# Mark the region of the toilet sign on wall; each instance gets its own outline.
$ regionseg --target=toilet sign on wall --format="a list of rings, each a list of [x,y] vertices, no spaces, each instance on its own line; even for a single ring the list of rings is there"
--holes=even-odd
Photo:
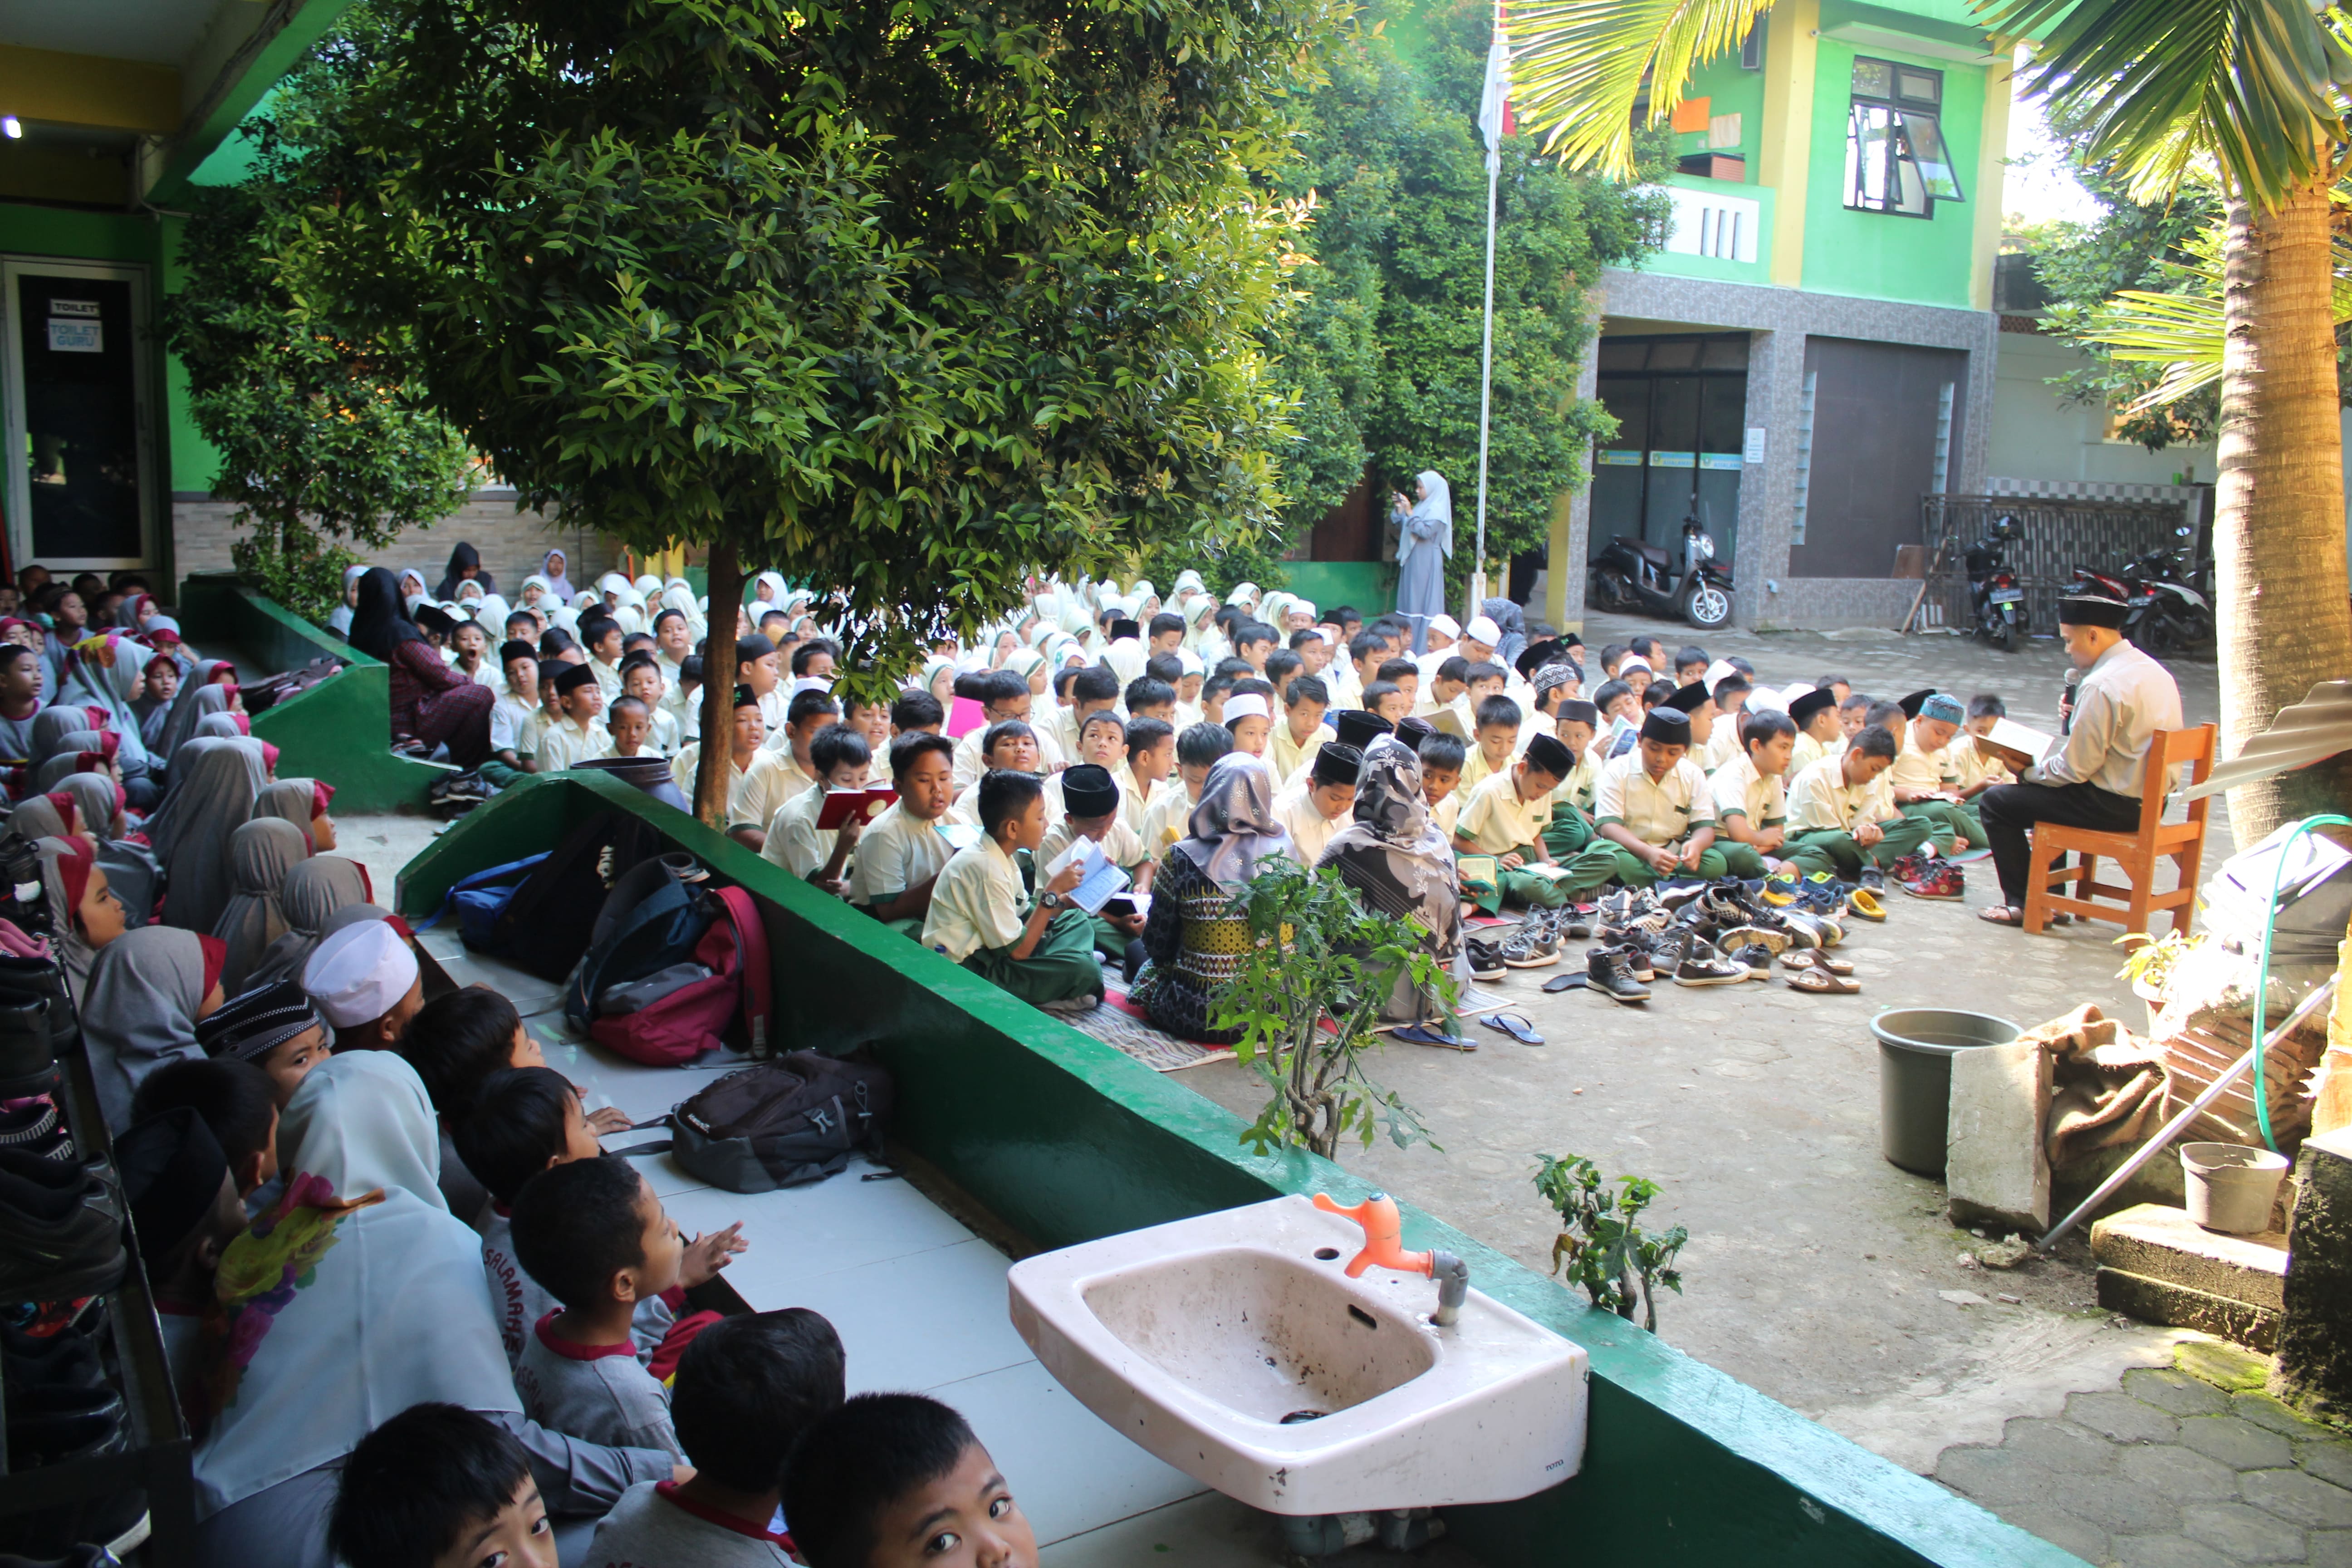
[[[47,347],[54,353],[103,353],[103,342],[100,302],[53,298],[48,304]]]

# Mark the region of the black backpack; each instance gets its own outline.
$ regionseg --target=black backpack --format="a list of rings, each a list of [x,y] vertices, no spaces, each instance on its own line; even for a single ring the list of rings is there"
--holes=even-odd
[[[734,1192],[755,1193],[816,1182],[844,1170],[856,1151],[879,1155],[895,1097],[890,1076],[879,1067],[803,1050],[728,1074],[679,1104],[667,1117],[674,1132],[670,1152],[679,1166],[697,1177]]]
[[[657,831],[632,814],[606,811],[581,825],[522,881],[492,926],[488,948],[533,975],[551,982],[563,983],[590,948],[595,924],[607,901],[609,889],[637,865],[660,853],[665,843]]]

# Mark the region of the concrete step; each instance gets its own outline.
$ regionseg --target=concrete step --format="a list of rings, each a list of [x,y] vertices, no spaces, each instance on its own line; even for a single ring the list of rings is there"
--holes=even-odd
[[[2274,1346],[2281,1319],[2287,1254],[2284,1237],[2275,1233],[2242,1237],[2210,1233],[2194,1225],[2182,1208],[2143,1204],[2095,1222],[2090,1247],[2098,1264],[2095,1297],[2102,1306],[2149,1322],[2198,1329],[2267,1352]]]
[[[2094,1222],[2090,1242],[2091,1253],[2100,1265],[2148,1279],[2173,1284],[2274,1313],[2281,1310],[2287,1256],[2285,1237],[2274,1231],[2250,1236],[2232,1236],[2206,1231],[2190,1221],[2183,1208],[2142,1204]]]

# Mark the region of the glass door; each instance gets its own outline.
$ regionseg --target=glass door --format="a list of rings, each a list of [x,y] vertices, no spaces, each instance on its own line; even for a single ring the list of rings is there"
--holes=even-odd
[[[19,258],[0,261],[0,281],[5,281],[5,342],[7,540],[13,562],[82,571],[147,563],[155,509],[143,268]]]

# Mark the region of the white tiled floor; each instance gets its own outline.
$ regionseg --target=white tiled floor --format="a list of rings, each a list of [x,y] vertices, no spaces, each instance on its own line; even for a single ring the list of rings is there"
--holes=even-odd
[[[1100,1568],[1153,1558],[1150,1545],[1138,1559],[1121,1521],[1152,1534],[1170,1504],[1202,1494],[1201,1485],[1155,1458],[1094,1416],[1055,1383],[1013,1331],[1007,1314],[1007,1260],[908,1185],[865,1161],[814,1186],[745,1195],[713,1188],[683,1173],[665,1154],[637,1157],[673,1216],[688,1234],[740,1222],[751,1245],[727,1270],[727,1280],[754,1310],[804,1306],[824,1314],[844,1338],[851,1389],[929,1391],[963,1412],[1005,1471],[1044,1543],[1066,1542],[1049,1555],[1055,1568]],[[552,984],[465,952],[453,929],[424,932],[422,942],[459,984],[489,984],[517,1002],[553,1066],[585,1089],[590,1105],[616,1104],[640,1121],[657,1116],[740,1062],[721,1057],[692,1068],[657,1068],[629,1063],[568,1034]],[[1180,1560],[1244,1563],[1276,1561],[1245,1550]],[[608,1136],[607,1148],[623,1148],[663,1135],[650,1130]],[[1224,1535],[1255,1521],[1216,1516]],[[1193,1526],[1186,1538],[1206,1539],[1220,1530]]]

